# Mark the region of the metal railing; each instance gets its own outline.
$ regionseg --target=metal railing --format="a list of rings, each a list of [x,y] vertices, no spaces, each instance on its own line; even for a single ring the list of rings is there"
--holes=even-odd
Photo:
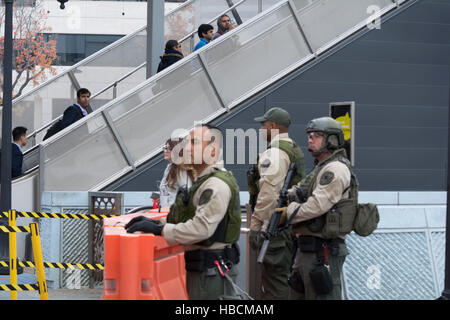
[[[112,95],[113,99],[117,99],[117,85],[140,70],[146,66],[147,62],[143,62],[135,68],[119,78],[91,96],[91,101],[113,87],[113,91]],[[31,146],[36,146],[36,136],[43,131],[48,129],[50,127],[60,119],[63,117],[61,115],[51,121],[28,135],[28,139],[32,142]],[[216,21],[222,15],[234,10],[239,6],[249,0],[242,0],[237,3],[232,5],[232,6],[221,12],[213,18],[206,23],[210,24]],[[191,41],[188,47],[190,49],[189,53],[193,52],[195,37],[197,32],[196,30],[189,33],[178,41],[180,44],[185,42],[187,40]],[[258,7],[257,11],[258,13],[262,12],[262,4],[263,0],[258,0]],[[196,0],[192,0],[184,3],[183,6],[184,8],[187,4],[185,3],[191,2]],[[140,28],[140,32],[142,31]]]
[[[70,91],[72,97],[80,85],[77,80],[75,73],[79,73],[82,68],[89,67],[94,67],[98,65],[97,61],[104,60],[103,57],[111,54],[129,43],[133,44],[140,35],[146,31],[146,26],[145,26],[113,43],[65,70],[64,71],[19,97],[13,101],[13,108],[18,110],[12,113],[14,117],[13,122],[27,127],[33,131],[29,135],[30,143],[28,147],[32,146],[39,142],[38,135],[62,117],[60,116],[48,122],[43,126],[39,125],[38,122],[44,120],[43,106],[50,104],[55,108],[55,101],[60,104],[64,104],[58,96],[64,95],[64,99],[72,99],[66,94]],[[166,22],[180,14],[191,23],[189,14],[197,14],[196,19],[201,20],[204,14],[206,20],[212,12],[200,12],[200,16],[195,9],[208,5],[214,9],[213,2],[209,1],[202,4],[202,0],[188,0],[173,10],[166,14]],[[131,71],[125,70],[127,76],[120,75],[110,86],[114,88],[112,95],[118,97],[117,86],[141,68],[136,68]],[[227,7],[227,0],[214,2],[219,11],[222,7]],[[142,55],[141,64],[145,59],[145,51]],[[80,82],[83,86],[88,87],[84,80]],[[69,82],[70,88],[66,84],[62,85],[62,82]],[[166,36],[172,37],[169,32]],[[47,94],[50,98],[44,98]],[[23,110],[29,111],[24,114]]]
[[[73,125],[72,130],[62,131],[40,144],[40,179],[42,191],[57,190],[100,190],[160,153],[164,142],[176,128],[192,128],[194,121],[208,122],[231,110],[239,104],[338,44],[344,39],[365,28],[372,21],[400,8],[401,4],[415,0],[394,1],[388,0],[376,0],[381,10],[375,15],[368,16],[367,5],[374,5],[374,0],[348,0],[344,3],[338,0],[327,1],[285,0],[243,24],[142,83],[127,93],[108,103]],[[318,20],[317,16],[326,17],[328,24]],[[295,4],[306,5],[298,10]],[[69,162],[72,170],[66,170]],[[270,46],[270,50],[262,50]]]
[[[110,51],[119,45],[123,43],[128,41],[129,39],[146,30],[147,26],[143,26],[137,30],[119,39],[107,46],[89,56],[70,67],[59,74],[53,77],[47,81],[39,85],[25,94],[24,94],[13,100],[13,104],[14,103],[18,102],[26,98],[26,97],[39,90],[43,87],[55,81],[59,78],[75,70],[79,67],[88,63],[102,55],[107,52]],[[165,16],[168,16],[177,12],[188,5],[198,0],[187,0],[183,4],[167,13]]]

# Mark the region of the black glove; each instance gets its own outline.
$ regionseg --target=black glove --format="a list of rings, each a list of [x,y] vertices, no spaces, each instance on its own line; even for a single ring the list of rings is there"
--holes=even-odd
[[[138,216],[129,221],[125,226],[125,230],[126,229],[128,233],[133,233],[137,231],[140,231],[148,233],[152,233],[156,235],[160,236],[162,231],[163,227],[159,220],[154,220],[147,218],[143,216]]]

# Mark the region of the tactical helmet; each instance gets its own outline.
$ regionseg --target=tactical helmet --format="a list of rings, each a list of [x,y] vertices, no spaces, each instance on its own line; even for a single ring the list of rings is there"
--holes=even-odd
[[[332,152],[342,147],[345,141],[344,136],[343,130],[339,122],[334,119],[330,117],[320,117],[322,118],[317,118],[310,121],[309,122],[306,127],[306,133],[315,132],[324,132],[324,137],[323,144],[321,149],[312,155],[318,155],[324,152]]]

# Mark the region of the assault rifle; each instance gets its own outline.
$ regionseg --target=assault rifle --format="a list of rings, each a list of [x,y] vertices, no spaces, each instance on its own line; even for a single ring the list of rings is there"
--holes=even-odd
[[[263,263],[264,258],[267,251],[270,239],[278,234],[278,227],[281,215],[281,212],[276,212],[276,211],[272,213],[267,230],[267,232],[260,232],[264,239],[257,261],[259,263]],[[290,164],[290,166],[282,188],[280,194],[276,208],[280,208],[288,206],[288,189],[292,181],[296,174],[296,162]]]

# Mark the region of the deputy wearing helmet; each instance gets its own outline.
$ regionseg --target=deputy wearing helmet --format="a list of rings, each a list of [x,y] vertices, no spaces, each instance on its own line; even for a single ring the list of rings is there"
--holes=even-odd
[[[356,213],[358,184],[352,173],[349,160],[343,147],[344,139],[343,130],[337,121],[329,117],[322,117],[310,121],[307,125],[306,131],[308,135],[308,150],[315,159],[315,166],[308,176],[290,190],[292,202],[287,207],[279,209],[287,219],[287,223],[292,226],[292,232],[298,237],[298,248],[289,283],[294,290],[291,294],[295,293],[297,298],[310,300],[327,299],[341,300],[341,274],[344,261],[348,253],[345,243],[345,235],[351,232],[353,219]]]

